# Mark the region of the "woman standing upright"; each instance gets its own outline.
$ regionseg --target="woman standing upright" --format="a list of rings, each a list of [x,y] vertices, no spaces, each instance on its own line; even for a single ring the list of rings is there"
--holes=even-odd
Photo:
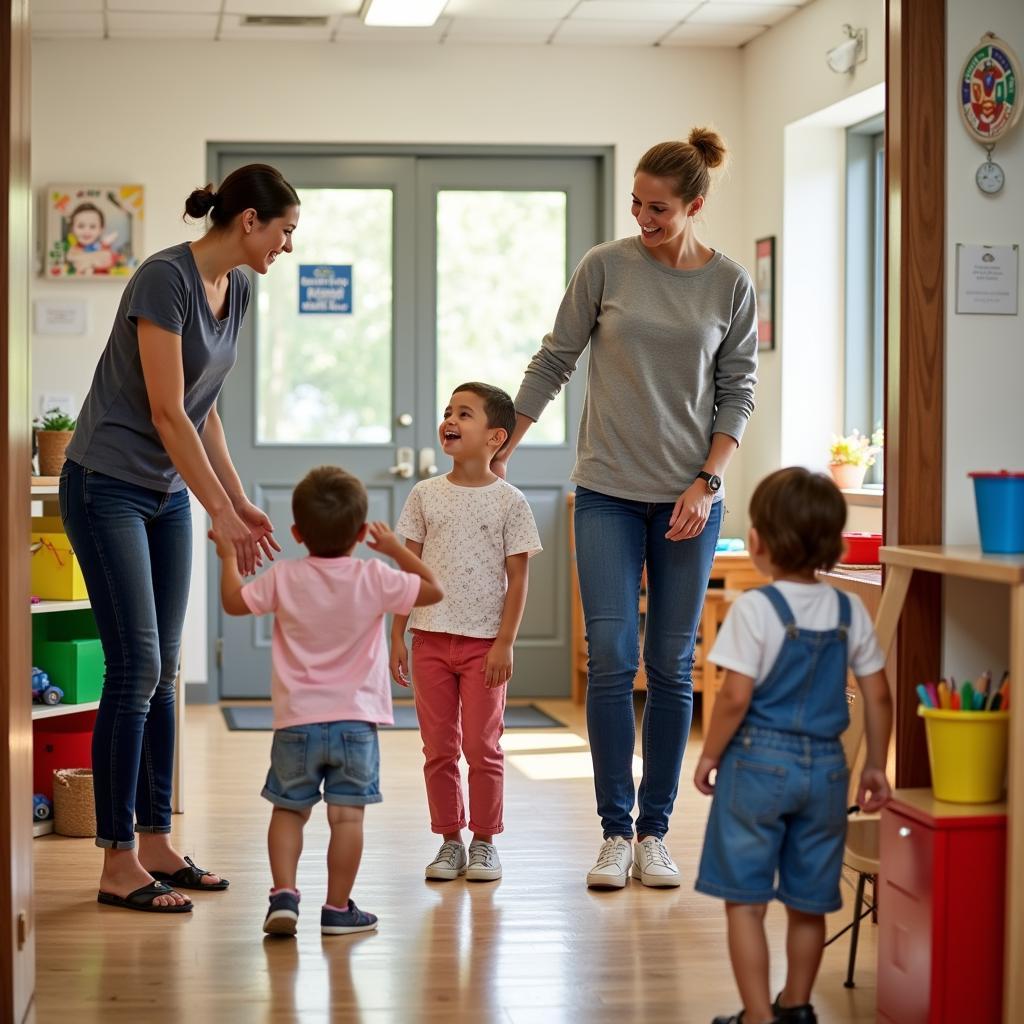
[[[299,213],[298,195],[275,168],[255,163],[232,172],[215,193],[210,186],[193,191],[186,202],[186,216],[210,219],[210,228],[198,242],[178,244],[150,256],[127,282],[111,332],[84,403],[60,479],[60,506],[65,528],[82,568],[106,658],[106,674],[93,737],[93,767],[98,845],[105,850],[98,901],[129,909],[166,913],[190,911],[193,904],[174,889],[224,890],[228,883],[181,856],[170,843],[175,681],[190,578],[192,542],[189,489],[212,518],[214,532],[232,542],[242,574],[252,574],[262,552],[272,558],[273,527],[266,514],[249,501],[232,463],[215,401],[235,360],[237,335],[249,300],[249,285],[241,266],[264,275],[280,253],[289,252]]]
[[[587,880],[592,887],[623,888],[630,870],[647,886],[678,887],[680,874],[664,845],[692,714],[692,663],[695,637],[721,523],[724,473],[752,411],[756,368],[755,292],[745,269],[699,240],[694,226],[710,188],[710,170],[723,163],[726,148],[716,132],[695,127],[687,142],[662,142],[643,155],[635,171],[631,206],[641,234],[599,245],[587,253],[573,275],[551,331],[528,366],[516,400],[518,424],[505,460],[571,375],[584,348],[591,345],[587,390],[577,445],[575,519],[577,562],[589,650],[587,719],[604,843]],[[638,595],[646,563],[648,592],[644,655],[649,690],[642,725],[643,775],[639,789],[635,857],[633,807],[637,799],[632,776],[635,724],[632,694],[638,663]]]

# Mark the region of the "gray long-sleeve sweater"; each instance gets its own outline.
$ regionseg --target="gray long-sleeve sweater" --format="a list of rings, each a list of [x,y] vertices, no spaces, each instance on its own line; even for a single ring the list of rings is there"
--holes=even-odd
[[[636,236],[597,245],[586,254],[572,276],[552,329],[529,364],[515,402],[517,411],[535,420],[568,381],[587,343],[591,346],[585,405],[580,424],[573,480],[584,487],[616,497],[649,502],[673,502],[693,481],[705,462],[714,432],[727,434],[739,442],[754,406],[757,359],[755,293],[745,269],[718,252],[700,270],[675,270],[655,261]]]

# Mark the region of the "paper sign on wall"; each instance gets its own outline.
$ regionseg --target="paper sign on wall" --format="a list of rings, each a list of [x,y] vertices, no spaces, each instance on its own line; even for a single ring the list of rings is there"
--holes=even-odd
[[[1019,245],[1003,246],[972,245],[956,243],[956,266],[957,280],[956,313],[1014,315],[1018,314],[1019,262]]]
[[[352,265],[299,265],[299,314],[351,314],[353,310],[352,297]]]

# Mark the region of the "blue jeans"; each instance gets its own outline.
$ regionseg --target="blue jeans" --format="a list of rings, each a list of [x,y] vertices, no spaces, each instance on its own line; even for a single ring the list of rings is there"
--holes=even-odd
[[[124,482],[69,461],[62,468],[59,493],[61,517],[84,576],[106,659],[106,673],[93,736],[92,756],[98,847],[131,850],[135,845],[134,832],[170,833],[171,827],[171,791],[175,724],[174,699],[180,642],[189,589],[192,545],[191,513],[187,490],[167,493]]]
[[[662,837],[667,833],[692,715],[692,661],[699,620],[721,524],[722,502],[716,502],[701,535],[681,542],[664,539],[674,503],[650,503],[612,497],[577,486],[575,504],[575,528],[577,564],[589,651],[587,718],[595,778],[596,798],[605,836],[633,837],[632,811],[636,797],[632,773],[635,727],[632,684],[638,667],[639,596],[642,572],[646,562],[648,590],[644,653],[648,690],[642,728],[643,773],[638,796],[637,834]]]

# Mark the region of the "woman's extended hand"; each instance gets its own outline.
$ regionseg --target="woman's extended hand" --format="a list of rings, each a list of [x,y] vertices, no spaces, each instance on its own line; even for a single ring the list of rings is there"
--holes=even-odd
[[[281,547],[273,535],[274,528],[272,522],[264,511],[247,500],[235,505],[235,511],[245,524],[249,527],[253,540],[270,561],[274,560],[274,551],[282,551]],[[257,553],[257,563],[261,565],[261,557]]]
[[[709,517],[713,499],[703,480],[697,480],[676,501],[670,520],[669,529],[664,537],[671,541],[677,541],[694,538],[700,535]]]
[[[258,553],[255,534],[247,522],[229,504],[212,516],[212,531],[219,544],[229,546],[234,549],[239,572],[244,576],[252,575],[257,567]]]

